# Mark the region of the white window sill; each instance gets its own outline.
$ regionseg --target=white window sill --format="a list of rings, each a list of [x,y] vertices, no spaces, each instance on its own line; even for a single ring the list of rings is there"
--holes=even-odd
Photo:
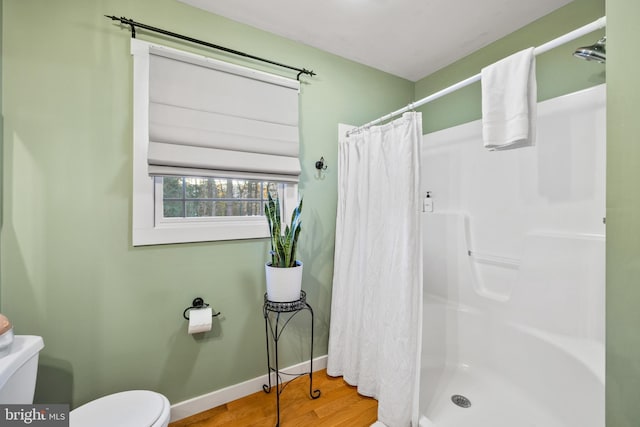
[[[240,219],[223,221],[215,221],[215,223],[208,223],[198,222],[175,224],[162,224],[156,227],[146,228],[133,228],[133,246],[168,244],[195,242],[232,240],[262,238],[269,237],[269,232],[265,217],[259,217],[248,221],[244,218]]]

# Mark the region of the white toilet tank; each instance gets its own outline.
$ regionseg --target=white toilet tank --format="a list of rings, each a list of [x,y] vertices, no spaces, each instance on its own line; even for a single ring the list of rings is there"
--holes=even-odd
[[[38,336],[15,335],[11,350],[8,355],[0,358],[0,404],[32,404],[34,395],[38,364],[39,352],[44,346],[43,339]]]

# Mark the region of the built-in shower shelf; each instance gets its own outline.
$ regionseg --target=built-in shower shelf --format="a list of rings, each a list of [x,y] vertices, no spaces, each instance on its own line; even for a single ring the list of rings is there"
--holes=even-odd
[[[469,257],[478,262],[488,264],[509,268],[518,269],[521,264],[521,260],[519,259],[500,256],[489,254],[481,253],[474,251],[468,250],[467,252]]]

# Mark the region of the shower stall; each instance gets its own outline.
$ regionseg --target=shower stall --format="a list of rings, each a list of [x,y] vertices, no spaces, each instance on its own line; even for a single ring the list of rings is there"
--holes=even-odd
[[[481,120],[425,135],[407,131],[392,137],[390,130],[402,125],[412,110],[482,80],[481,72],[358,127],[339,127],[340,146],[355,146],[356,154],[339,158],[345,169],[340,182],[336,236],[343,237],[341,226],[356,236],[336,240],[336,265],[350,273],[346,280],[334,280],[328,366],[329,375],[350,375],[349,383],[378,399],[378,425],[415,425],[429,427],[605,427],[605,222],[606,89],[604,84],[537,104],[534,146],[492,151],[485,149]],[[409,189],[411,194],[401,202],[384,199],[384,207],[409,206],[409,213],[377,215],[370,222],[367,215],[383,211],[379,206],[359,203],[359,197],[369,191],[352,185],[379,175],[366,168],[374,164],[392,170],[413,171],[384,194],[399,195],[398,189]],[[532,49],[536,56],[607,26],[603,17]],[[401,257],[394,263],[403,267],[396,270],[411,274],[401,280],[381,276],[389,262],[371,262],[369,248],[375,245]],[[591,61],[606,62],[606,37],[595,44],[577,49],[573,55]],[[374,149],[398,154],[411,168],[396,160],[374,161],[358,152],[375,140],[385,141]],[[402,224],[402,238],[379,235],[388,216]],[[416,193],[421,192],[422,220],[416,220]],[[339,216],[347,201],[354,201],[355,213]],[[383,186],[369,182],[374,194],[367,199],[378,200]],[[411,147],[420,147],[420,153],[396,148],[411,138]],[[339,251],[366,261],[356,264],[344,261]],[[355,227],[343,227],[341,219],[355,219]],[[400,312],[403,324],[385,320]],[[368,308],[354,315],[350,303]],[[373,299],[376,304],[361,303],[363,295]],[[401,118],[381,126],[375,126],[402,114]],[[413,167],[414,155],[420,155],[419,167]],[[362,224],[374,224],[371,230],[360,230]],[[362,351],[361,341],[374,344]],[[371,291],[372,285],[384,286],[397,285]],[[401,334],[379,332],[402,329]],[[358,272],[360,264],[372,267]]]
[[[421,194],[429,194],[422,217],[424,295],[419,403],[421,427],[604,427],[605,169],[605,85],[539,103],[536,146],[492,153],[483,148],[480,120],[423,136]]]

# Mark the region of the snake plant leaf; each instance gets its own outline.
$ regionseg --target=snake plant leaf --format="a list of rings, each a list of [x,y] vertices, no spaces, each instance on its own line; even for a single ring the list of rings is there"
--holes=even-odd
[[[293,254],[295,254],[297,249],[297,241],[301,230],[301,226],[298,226],[295,231],[292,245],[291,252]],[[295,260],[296,262],[295,255],[291,261],[290,267],[294,267],[295,265]]]
[[[301,224],[302,199],[300,199],[298,206],[293,209],[291,220],[291,224],[282,229],[280,206],[278,198],[274,198],[269,194],[267,203],[265,203],[265,215],[267,218],[271,239],[271,249],[270,253],[272,259],[271,266],[278,267],[284,268],[296,266],[296,258],[297,242],[300,234]]]

